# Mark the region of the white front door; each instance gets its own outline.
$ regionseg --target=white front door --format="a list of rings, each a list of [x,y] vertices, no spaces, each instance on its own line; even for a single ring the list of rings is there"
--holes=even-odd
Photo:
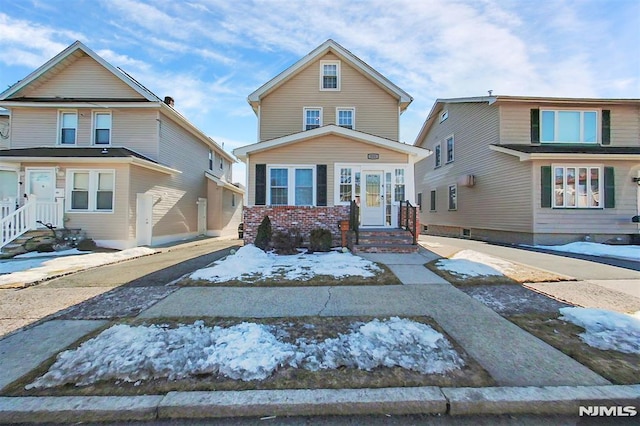
[[[138,246],[147,245],[151,245],[152,239],[153,218],[152,214],[153,206],[153,197],[151,194],[139,193],[137,194],[136,213],[136,238]]]
[[[383,186],[384,184],[382,171],[363,171],[363,182],[364,184],[362,189],[364,192],[361,203],[361,226],[384,226],[384,195]]]
[[[26,169],[26,192],[28,195],[35,194],[37,202],[51,202],[55,201],[54,195],[55,195],[55,169]]]

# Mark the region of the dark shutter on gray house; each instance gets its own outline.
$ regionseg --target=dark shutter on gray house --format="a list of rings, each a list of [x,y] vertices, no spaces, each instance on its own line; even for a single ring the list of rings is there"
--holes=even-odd
[[[601,141],[602,145],[609,145],[611,141],[610,138],[610,110],[602,110],[602,128]]]
[[[316,206],[327,206],[327,165],[316,165]]]
[[[531,123],[531,143],[540,143],[540,109],[530,109]]]
[[[541,166],[541,208],[550,208],[552,204],[552,183],[551,166]]]
[[[615,208],[615,184],[614,167],[604,167],[604,208]]]
[[[256,164],[255,167],[256,176],[255,177],[255,205],[266,205],[266,164]]]

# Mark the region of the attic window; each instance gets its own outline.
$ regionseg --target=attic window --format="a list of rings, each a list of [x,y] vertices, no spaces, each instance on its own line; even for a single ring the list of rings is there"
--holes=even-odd
[[[340,61],[330,60],[332,61],[327,60],[325,61],[320,61],[320,90],[339,91],[340,89]]]
[[[445,121],[448,117],[448,110],[444,110],[440,115],[440,119],[439,122],[441,122]]]

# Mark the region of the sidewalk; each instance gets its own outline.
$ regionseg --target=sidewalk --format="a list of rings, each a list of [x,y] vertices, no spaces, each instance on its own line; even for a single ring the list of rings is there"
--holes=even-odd
[[[470,414],[519,413],[578,415],[578,405],[640,405],[640,385],[616,386],[557,350],[519,328],[421,266],[438,255],[427,251],[414,254],[368,254],[369,259],[387,264],[404,284],[395,286],[254,288],[196,287],[180,288],[141,313],[141,318],[221,316],[225,317],[336,316],[365,315],[429,315],[478,362],[491,374],[499,386],[491,388],[425,388],[209,392],[172,392],[166,395],[142,397],[78,397],[0,398],[0,422],[32,420],[45,421],[102,421],[236,416],[388,413],[393,414],[427,413]],[[103,326],[103,320],[52,320],[0,341],[0,388],[17,379],[79,338]],[[45,336],[65,336],[65,339],[52,339]],[[24,358],[26,347],[31,356]]]

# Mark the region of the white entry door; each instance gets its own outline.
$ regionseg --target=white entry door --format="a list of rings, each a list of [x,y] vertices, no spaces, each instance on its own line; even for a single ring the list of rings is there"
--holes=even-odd
[[[28,195],[35,194],[37,202],[53,202],[55,193],[55,169],[26,169],[26,192]]]
[[[362,198],[361,207],[361,226],[384,226],[384,202],[383,179],[383,171],[363,171],[363,189],[364,193]]]
[[[152,239],[153,218],[152,214],[153,208],[153,195],[142,193],[137,193],[136,214],[136,238],[138,246],[147,245],[151,245]]]

